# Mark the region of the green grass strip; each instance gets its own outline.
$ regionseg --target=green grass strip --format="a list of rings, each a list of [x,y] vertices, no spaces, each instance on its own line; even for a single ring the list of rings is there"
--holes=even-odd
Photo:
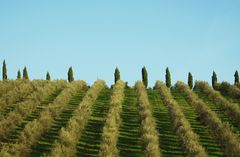
[[[122,119],[122,123],[119,130],[119,137],[117,146],[119,151],[119,156],[122,157],[142,157],[143,153],[141,145],[140,129],[139,118],[137,108],[137,97],[135,89],[125,89],[124,96],[125,94],[124,102],[123,102],[121,118]]]
[[[174,157],[179,156],[177,157],[186,156],[186,154],[184,153],[180,144],[180,142],[172,127],[170,118],[167,107],[166,106],[163,102],[159,94],[156,90],[149,89],[148,91],[147,89],[149,100],[152,106],[152,112],[157,124],[157,129],[159,133],[160,139],[159,138],[160,148],[163,156],[168,157]]]
[[[186,118],[189,122],[194,132],[198,134],[201,145],[203,145],[209,156],[218,157],[222,156],[224,155],[223,150],[222,150],[220,145],[209,130],[208,130],[207,126],[206,126],[200,122],[200,119],[192,106],[187,102],[182,93],[177,90],[178,89],[173,89],[172,92],[172,96],[173,94],[174,98],[178,103],[181,107],[184,113]]]

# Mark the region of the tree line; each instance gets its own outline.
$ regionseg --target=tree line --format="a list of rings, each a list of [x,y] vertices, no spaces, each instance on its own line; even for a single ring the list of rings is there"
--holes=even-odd
[[[26,65],[23,70],[23,75],[21,75],[21,73],[20,68],[17,72],[17,79],[24,79],[29,80],[29,77]],[[142,81],[147,89],[148,86],[148,73],[146,68],[145,65],[142,69]],[[169,69],[167,66],[166,70],[165,79],[166,86],[169,88],[172,86],[171,81],[171,74]],[[2,70],[2,80],[6,80],[8,79],[7,72],[7,66],[5,60],[3,61]],[[215,89],[217,89],[219,85],[217,81],[217,75],[215,71],[213,71],[212,76],[212,87]],[[68,70],[68,74],[67,72],[68,77],[68,81],[70,82],[74,81],[74,75],[72,65]],[[114,80],[115,84],[118,80],[122,79],[120,77],[120,71],[118,67],[116,67],[114,74]],[[188,85],[192,90],[193,86],[193,76],[190,71],[188,74]],[[235,85],[239,84],[239,75],[237,69],[234,74],[234,83]],[[51,80],[51,77],[49,72],[47,72],[46,75],[46,80]]]
[[[20,69],[18,69],[17,74],[17,78],[18,80],[21,79],[29,80],[29,77],[26,65],[23,70],[23,76],[21,73]],[[2,80],[8,80],[7,73],[7,66],[5,60],[3,61],[2,72]],[[73,70],[71,66],[68,71],[68,81],[70,82],[74,81],[74,79]],[[50,82],[51,78],[50,74],[48,71],[46,74],[46,80],[49,80]]]

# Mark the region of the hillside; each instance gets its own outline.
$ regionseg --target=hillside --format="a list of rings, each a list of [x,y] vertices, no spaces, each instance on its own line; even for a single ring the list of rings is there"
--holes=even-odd
[[[140,81],[136,82],[135,87],[128,87],[124,82],[120,80],[109,89],[103,80],[98,80],[90,87],[83,81],[74,81],[70,83],[62,80],[52,81],[36,80],[32,81],[24,80],[9,80],[0,82],[0,157],[38,157],[42,156],[63,157],[73,156],[92,157],[96,156],[109,157],[117,156],[126,157],[137,157],[145,156],[154,157],[163,156],[167,157],[186,156],[197,156],[201,157],[208,156],[239,156],[240,152],[240,90],[238,86],[232,85],[225,83],[220,84],[214,89],[205,82],[199,81],[195,83],[195,87],[192,89],[187,85],[179,81],[169,89],[162,81],[157,81],[154,88],[145,88],[144,84]]]

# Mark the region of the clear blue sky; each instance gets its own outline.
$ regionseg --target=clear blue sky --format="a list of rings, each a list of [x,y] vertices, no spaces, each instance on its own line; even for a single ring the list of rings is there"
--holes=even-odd
[[[123,0],[119,1],[91,0],[41,0],[37,1],[25,0],[0,0],[0,62],[6,59],[8,70],[8,78],[16,79],[17,69],[22,69],[26,65],[31,79],[44,78],[48,70],[53,78],[66,78],[69,66],[73,66],[76,79],[82,79],[91,84],[98,78],[104,79],[109,84],[113,83],[113,73],[116,66],[120,69],[122,79],[133,85],[136,80],[141,79],[141,70],[142,66],[146,65],[149,75],[149,81],[150,85],[154,84],[156,80],[165,80],[165,68],[169,66],[172,76],[173,82],[180,80],[187,82],[187,73],[191,71],[195,79],[209,81],[213,70],[217,72],[219,81],[225,80],[232,83],[235,70],[240,70],[240,0],[161,0]]]

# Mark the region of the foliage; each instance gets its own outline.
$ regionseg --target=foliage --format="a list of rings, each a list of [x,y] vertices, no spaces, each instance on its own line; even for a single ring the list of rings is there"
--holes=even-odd
[[[193,77],[191,73],[189,71],[188,76],[188,85],[190,88],[191,90],[193,87]]]
[[[175,131],[182,143],[182,145],[188,155],[189,156],[202,157],[206,157],[208,156],[206,152],[200,143],[198,135],[194,133],[188,121],[185,117],[182,111],[180,106],[178,104],[173,98],[170,92],[170,91],[165,84],[159,81],[157,81],[155,85],[156,90],[158,90],[162,96],[163,98],[164,103],[167,105],[169,112],[170,118],[171,116],[172,125]]]
[[[119,80],[120,80],[120,72],[118,68],[116,68],[115,71],[114,75],[115,81],[114,79],[115,83]]]
[[[12,130],[16,127],[16,125],[20,124],[23,120],[25,118],[38,106],[40,105],[43,100],[44,100],[52,93],[56,90],[63,87],[65,84],[65,82],[63,81],[58,81],[54,82],[51,82],[44,86],[37,86],[37,89],[30,94],[26,99],[26,100],[17,104],[13,111],[12,111],[5,117],[0,121],[1,128],[0,129],[0,139],[7,139],[10,132]]]
[[[105,81],[99,80],[94,83],[94,84],[88,91],[79,105],[79,108],[75,110],[66,127],[61,129],[58,141],[54,144],[53,148],[49,156],[54,157],[69,157],[74,156],[76,151],[76,147],[75,147],[80,136],[91,114],[91,106],[94,102],[102,89],[103,89],[105,85]]]
[[[120,81],[117,81],[113,88],[113,94],[111,98],[109,113],[108,113],[104,128],[103,127],[102,142],[100,147],[100,151],[99,156],[102,157],[117,157],[118,155],[117,143],[119,131],[120,123],[121,123],[121,119],[120,115],[122,111],[122,105],[124,98],[124,90],[125,84],[123,81],[119,80]]]
[[[29,78],[26,66],[25,66],[23,70],[23,79],[29,80]]]
[[[53,128],[54,120],[57,119],[73,96],[81,89],[87,88],[86,82],[76,81],[69,83],[65,81],[52,81],[38,80],[30,81],[26,79],[20,79],[18,80],[12,80],[0,81],[0,114],[3,113],[0,118],[0,156],[7,157],[20,157],[27,156],[37,142],[41,143],[40,137],[46,134],[49,130]],[[71,156],[75,155],[77,145],[81,136],[83,137],[83,131],[91,118],[93,113],[92,106],[105,85],[104,81],[96,81],[93,86],[89,89],[79,106],[73,113],[68,122],[66,126],[61,129],[50,153],[45,155],[60,157]],[[179,92],[183,93],[186,99],[196,112],[202,124],[206,127],[221,146],[224,151],[226,156],[237,156],[240,152],[239,135],[233,133],[231,126],[226,122],[221,122],[214,111],[209,108],[208,105],[198,98],[196,94],[192,91],[190,86],[179,81],[174,87]],[[154,87],[160,94],[163,99],[165,105],[167,106],[171,121],[172,126],[181,143],[184,150],[188,156],[198,156],[202,157],[207,156],[207,154],[199,141],[199,137],[194,133],[189,123],[184,116],[181,108],[171,95],[170,90],[164,83],[158,81]],[[117,143],[125,147],[129,146],[122,143],[118,143],[119,129],[121,122],[122,103],[124,98],[124,88],[127,88],[125,82],[118,80],[113,86],[113,92],[110,103],[110,108],[106,117],[104,115],[103,121],[106,119],[102,135],[99,156],[106,157],[118,156],[118,150]],[[149,103],[144,84],[139,80],[135,86],[137,93],[137,105],[139,117],[140,130],[140,134],[135,136],[141,136],[142,147],[136,144],[139,150],[142,149],[145,156],[160,156],[159,138],[154,119],[151,112],[151,106]],[[229,102],[218,92],[213,89],[205,82],[196,82],[195,89],[200,91],[217,105],[221,107],[231,119],[239,124],[240,114],[239,107]],[[219,84],[216,83],[216,89],[237,99],[240,98],[238,84],[232,85],[226,82]],[[9,137],[15,136],[15,134],[10,134],[17,126],[21,126],[25,120],[38,107],[44,107],[34,121],[29,119],[17,138],[16,143],[11,143]],[[67,86],[57,97],[52,103],[42,106],[41,101],[58,88],[64,87]],[[135,102],[136,95],[131,93],[131,101],[124,103],[124,105],[133,104],[133,108],[136,109]],[[160,116],[159,119],[164,123],[165,118]],[[135,132],[129,136],[131,140],[134,134],[139,134]],[[11,112],[4,113],[8,108]],[[132,115],[124,117],[131,119]],[[139,128],[133,125],[138,132]],[[157,101],[156,104],[163,105]],[[127,129],[123,136],[129,130]],[[201,140],[205,140],[204,136]],[[97,151],[94,147],[93,151]],[[163,148],[167,145],[162,145]],[[9,141],[9,143],[3,143]]]
[[[148,75],[145,65],[142,69],[142,81],[144,84],[146,89],[148,86]]]
[[[0,87],[1,87],[0,89],[0,103],[2,98],[1,97],[4,97],[4,95],[7,95],[9,91],[10,93],[11,91],[11,90],[15,88],[15,87],[20,85],[23,81],[15,80],[9,80],[5,81],[0,81]]]
[[[50,81],[51,79],[50,73],[48,71],[46,75],[46,80]]]
[[[74,81],[74,79],[73,70],[71,66],[68,71],[68,81],[70,82]]]
[[[227,124],[223,124],[219,118],[217,117],[216,113],[212,111],[209,107],[190,90],[188,86],[181,82],[177,82],[176,87],[178,89],[184,94],[191,105],[193,106],[200,117],[202,123],[206,124],[209,129],[210,129],[217,139],[224,149],[227,156],[239,156],[240,152],[240,147],[239,140],[238,136],[233,133],[232,133],[230,128]],[[205,89],[204,87],[208,86],[208,89],[212,89],[204,82],[196,82],[196,85],[197,89],[201,88]],[[218,97],[217,95],[219,94],[216,94],[217,98]]]
[[[207,82],[197,81],[195,87],[196,89],[201,91],[206,94],[208,98],[212,100],[215,104],[220,106],[225,112],[228,116],[232,118],[238,125],[239,127],[240,125],[240,108],[237,104],[231,103],[224,98],[219,92],[214,90],[209,86]]]
[[[216,75],[215,71],[213,71],[212,78],[212,86],[215,90],[217,87],[217,73]]]
[[[36,143],[39,138],[46,132],[50,129],[53,121],[62,111],[67,103],[68,103],[73,95],[80,89],[87,88],[87,86],[85,82],[81,81],[74,81],[65,88],[52,103],[48,105],[43,112],[42,111],[39,117],[39,118],[34,120],[34,121],[27,123],[18,140],[17,143],[11,145],[10,149],[2,149],[1,152],[3,154],[7,154],[12,156],[17,157],[27,156],[30,151],[31,146]]]
[[[32,92],[33,92],[35,88],[41,84],[43,83],[36,81],[31,82],[27,80],[20,80],[16,82],[18,82],[18,85],[13,88],[8,92],[3,95],[2,96],[0,99],[0,111],[2,111],[8,106],[23,100],[24,99]]]
[[[156,124],[151,112],[151,107],[148,98],[145,88],[144,84],[140,81],[138,81],[135,86],[137,91],[138,107],[139,116],[141,125],[140,124],[140,129],[142,141],[144,152],[145,157],[160,157],[161,155],[159,147],[159,140],[158,133],[156,129]]]
[[[6,64],[4,59],[3,63],[2,72],[2,78],[3,80],[7,80],[7,69]]]
[[[239,84],[239,75],[237,69],[234,75],[235,80],[234,78],[234,84],[237,85],[235,84]]]
[[[21,79],[22,75],[21,77],[21,73],[20,68],[17,73],[17,78],[18,80]]]
[[[227,95],[233,98],[240,99],[240,89],[235,85],[231,85],[231,84],[227,82],[223,82],[218,86],[218,89],[223,95]]]
[[[168,66],[166,69],[166,73],[165,78],[166,85],[169,89],[171,86],[171,76]]]

